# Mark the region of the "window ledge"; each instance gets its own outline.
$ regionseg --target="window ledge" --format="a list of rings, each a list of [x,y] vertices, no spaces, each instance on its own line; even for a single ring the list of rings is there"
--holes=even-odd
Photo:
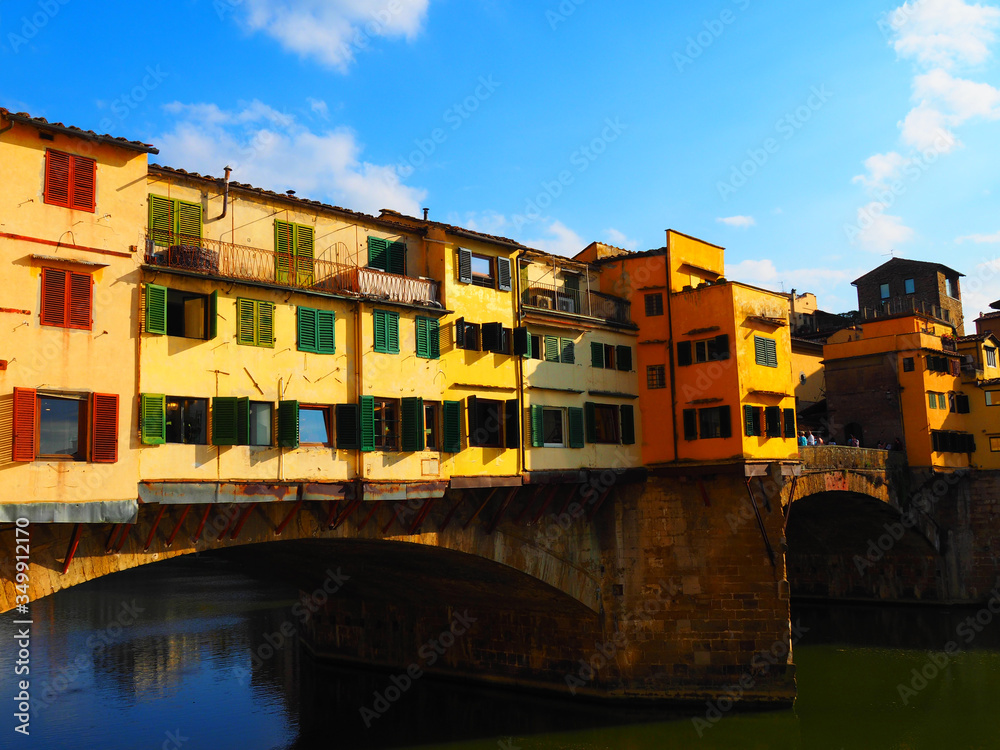
[[[620,392],[597,390],[589,390],[588,393],[593,396],[598,396],[618,398],[637,399],[638,395]]]
[[[59,263],[67,265],[94,269],[107,268],[109,264],[59,256],[54,256],[38,254],[31,254],[30,257],[32,264],[38,264]]]

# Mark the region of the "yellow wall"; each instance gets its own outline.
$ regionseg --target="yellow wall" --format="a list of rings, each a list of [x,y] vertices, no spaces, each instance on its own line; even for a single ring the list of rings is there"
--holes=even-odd
[[[724,274],[724,248],[685,235],[668,229],[668,253],[670,264],[670,287],[672,292],[680,292],[686,286],[697,286],[704,281],[713,281]]]
[[[1000,340],[992,335],[983,341],[969,341],[958,344],[959,354],[973,356],[972,368],[963,372],[962,391],[970,400],[969,429],[975,437],[976,450],[973,456],[973,466],[985,469],[1000,469],[1000,367],[988,364],[985,348],[993,348],[995,360],[1000,365]],[[988,391],[990,403],[986,403]]]
[[[825,398],[825,382],[822,349],[818,352],[797,350],[793,344],[791,355],[792,377],[796,396],[800,406],[815,403]]]

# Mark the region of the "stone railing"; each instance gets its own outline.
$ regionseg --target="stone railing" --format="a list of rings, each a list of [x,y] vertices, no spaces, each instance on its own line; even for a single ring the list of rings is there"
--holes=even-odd
[[[894,451],[866,448],[854,448],[849,446],[833,445],[831,446],[819,446],[799,447],[799,455],[806,470],[850,469],[883,471],[901,461],[905,462],[905,453],[901,451]]]

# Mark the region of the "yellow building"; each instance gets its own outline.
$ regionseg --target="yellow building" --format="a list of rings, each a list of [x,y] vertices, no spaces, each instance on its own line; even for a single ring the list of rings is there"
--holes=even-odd
[[[0,261],[4,269],[2,315],[5,328],[0,354],[0,474],[8,505],[0,504],[0,520],[13,521],[12,513],[36,522],[125,522],[135,517],[137,464],[133,426],[135,422],[136,362],[132,316],[136,300],[135,269],[141,262],[136,230],[144,224],[147,153],[157,153],[150,145],[72,128],[0,109],[0,159],[4,172],[4,187],[0,194]]]
[[[724,249],[670,229],[666,247],[635,254],[595,242],[575,258],[600,265],[602,289],[625,297],[637,310],[640,408],[645,417],[642,438],[644,464],[655,466],[675,461],[764,463],[776,460],[798,460],[787,301],[783,295],[724,279]]]
[[[975,449],[972,458],[972,466],[983,469],[1000,469],[1000,368],[998,358],[1000,339],[990,331],[958,338],[957,343],[958,352],[961,358],[961,395],[965,397],[962,406],[969,408],[968,427],[974,438]]]

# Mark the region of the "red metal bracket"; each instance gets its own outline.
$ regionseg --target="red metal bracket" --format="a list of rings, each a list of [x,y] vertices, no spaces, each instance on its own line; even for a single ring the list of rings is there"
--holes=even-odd
[[[183,511],[173,530],[169,536],[165,544],[168,549],[172,544],[191,508],[191,504],[185,505],[185,506]]]
[[[350,502],[342,514],[338,518],[332,527],[332,530],[335,530],[341,526],[357,509],[361,504],[362,500],[359,498]]]
[[[378,508],[379,508],[383,501],[373,501],[371,510],[368,513],[361,525],[358,527],[358,531],[363,530],[375,514]]]
[[[192,538],[192,543],[196,544],[199,542],[213,505],[207,503],[199,525],[194,536]]]
[[[436,501],[436,498],[428,498],[425,502],[421,509],[417,514],[413,522],[408,529],[408,533],[412,535],[416,533],[427,516]]]
[[[281,523],[279,525],[275,531],[275,536],[280,536],[296,514],[302,508],[303,501],[301,500],[296,501],[292,508]]]
[[[487,527],[487,533],[493,533],[502,518],[502,517],[518,493],[520,487],[512,487],[510,491],[492,520]]]
[[[251,514],[256,507],[258,503],[251,503],[242,513],[230,537],[231,540],[236,540],[239,536],[243,527]]]
[[[164,513],[167,506],[161,504],[159,511],[152,525],[144,546],[142,551],[148,551],[154,539],[157,528]]]
[[[64,564],[62,570],[62,574],[65,575],[68,571],[74,556],[77,550],[82,528],[82,524],[79,523],[75,524],[73,533],[70,540]]]

